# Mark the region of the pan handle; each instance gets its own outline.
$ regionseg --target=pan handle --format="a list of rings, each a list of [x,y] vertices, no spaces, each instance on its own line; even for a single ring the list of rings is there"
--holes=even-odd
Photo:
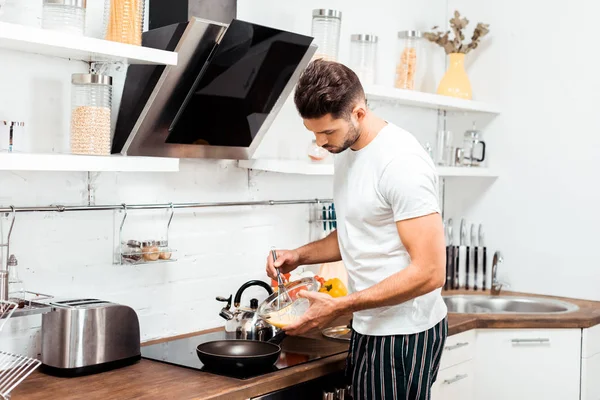
[[[270,343],[280,345],[283,340],[287,337],[287,333],[283,330],[280,330],[277,334],[267,341]]]

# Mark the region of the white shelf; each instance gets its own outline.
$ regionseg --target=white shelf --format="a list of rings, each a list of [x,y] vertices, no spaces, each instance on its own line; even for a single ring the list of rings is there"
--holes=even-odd
[[[334,169],[333,164],[296,160],[259,159],[254,159],[252,160],[239,160],[237,165],[241,168],[273,172],[308,175],[333,175]]]
[[[115,155],[107,156],[96,156],[61,154],[34,154],[12,153],[0,153],[0,171],[79,171],[102,172],[175,172],[179,171],[179,158],[144,157],[135,157]]]
[[[368,100],[377,100],[392,101],[403,105],[416,107],[452,111],[475,112],[497,114],[501,113],[495,106],[478,101],[470,100],[466,100],[435,94],[408,90],[398,89],[391,87],[372,85],[374,86],[365,86],[365,92]]]
[[[0,22],[0,49],[5,49],[90,62],[95,61],[103,61],[108,62],[119,61],[129,64],[146,64],[177,65],[177,53],[93,38],[69,35],[64,33],[41,29],[22,25]]]
[[[240,168],[281,173],[309,175],[333,175],[334,171],[334,164],[329,164],[313,163],[309,161],[291,160],[263,159],[256,159],[252,160],[241,160],[237,162]],[[473,167],[475,168],[459,167],[438,167],[438,173],[439,177],[487,177],[494,178],[498,176],[487,168]]]

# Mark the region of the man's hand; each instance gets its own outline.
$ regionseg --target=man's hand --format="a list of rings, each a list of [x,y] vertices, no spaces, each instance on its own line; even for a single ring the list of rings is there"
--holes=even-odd
[[[274,280],[277,280],[277,268],[279,268],[281,274],[289,273],[295,269],[299,266],[299,254],[297,250],[276,250],[277,259],[274,263],[271,251],[267,258],[266,268],[266,272],[269,277]]]
[[[323,293],[304,291],[298,292],[298,297],[307,298],[310,302],[310,307],[297,321],[284,327],[284,331],[289,335],[295,336],[303,334],[313,329],[321,329],[326,327],[336,318],[343,314],[339,300],[327,294]]]

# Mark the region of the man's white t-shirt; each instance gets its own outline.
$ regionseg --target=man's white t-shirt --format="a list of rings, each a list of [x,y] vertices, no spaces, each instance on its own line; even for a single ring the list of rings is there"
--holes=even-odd
[[[400,238],[395,222],[439,212],[437,172],[432,160],[414,136],[389,122],[367,146],[357,151],[349,149],[335,156],[334,197],[337,219],[337,232],[342,258],[349,274],[349,292],[355,292],[367,289],[410,265],[410,257]],[[441,288],[398,305],[366,310],[353,313],[353,328],[360,334],[377,336],[419,333],[435,326],[447,315],[447,308],[441,296]]]

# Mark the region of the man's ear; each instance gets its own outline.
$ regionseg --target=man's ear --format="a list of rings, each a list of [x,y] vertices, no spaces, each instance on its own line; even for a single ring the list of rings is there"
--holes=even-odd
[[[362,105],[357,105],[353,110],[353,114],[355,117],[358,123],[362,122],[366,115],[366,110],[364,106]]]

